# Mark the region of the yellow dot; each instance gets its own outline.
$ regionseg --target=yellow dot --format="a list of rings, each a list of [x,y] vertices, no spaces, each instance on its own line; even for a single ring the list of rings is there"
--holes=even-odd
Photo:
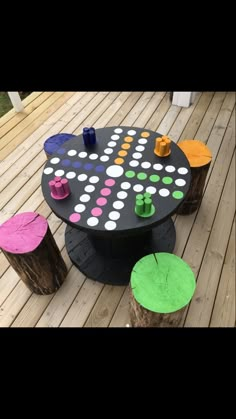
[[[146,138],[150,136],[150,133],[146,132],[142,132],[141,135],[142,137]]]
[[[121,145],[121,147],[122,149],[127,150],[130,148],[130,144],[125,144],[127,143]]]
[[[124,159],[120,158],[116,158],[114,161],[114,163],[120,165],[124,163]]]
[[[127,155],[127,151],[122,150],[118,152],[118,155],[122,157],[126,156]]]
[[[133,137],[128,136],[124,138],[124,141],[129,143],[133,141]]]

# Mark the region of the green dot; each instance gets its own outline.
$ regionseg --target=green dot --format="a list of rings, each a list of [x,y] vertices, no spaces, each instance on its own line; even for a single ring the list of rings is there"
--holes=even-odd
[[[135,172],[133,171],[127,171],[125,174],[125,176],[129,178],[133,178],[135,176]]]
[[[151,175],[149,178],[151,182],[158,182],[160,179],[161,178],[157,175]]]
[[[151,198],[151,194],[149,192],[145,192],[144,194],[144,198]]]
[[[140,172],[139,174],[138,172],[137,178],[140,180],[145,180],[147,178],[147,174],[142,172]]]
[[[173,181],[174,180],[170,177],[164,177],[163,179],[162,177],[162,182],[165,184],[171,184]]]
[[[136,200],[141,200],[145,197],[141,194],[137,194],[136,196]]]
[[[183,198],[184,195],[183,192],[179,191],[174,191],[172,194],[172,195],[175,199],[179,199]]]

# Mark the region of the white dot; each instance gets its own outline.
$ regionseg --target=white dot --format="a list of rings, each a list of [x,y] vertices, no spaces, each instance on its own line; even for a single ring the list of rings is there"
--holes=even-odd
[[[84,188],[85,192],[90,193],[94,191],[95,189],[96,188],[92,185],[88,185]]]
[[[157,190],[156,189],[155,187],[151,186],[150,186],[146,188],[146,192],[147,192],[151,194],[155,194]]]
[[[153,169],[159,171],[163,169],[163,165],[159,164],[154,164],[153,167]]]
[[[110,212],[108,216],[111,220],[115,221],[119,219],[120,217],[120,213],[116,211],[111,211],[113,212]]]
[[[121,188],[125,190],[128,190],[131,186],[132,185],[128,182],[125,182],[121,183]]]
[[[188,169],[183,167],[182,167],[178,169],[178,173],[182,175],[184,175],[188,173]]]
[[[56,157],[54,158],[53,158],[49,161],[53,164],[56,164],[60,162],[60,158]]]
[[[141,145],[137,146],[135,148],[136,151],[141,152],[145,150],[145,147]]]
[[[80,201],[85,203],[89,201],[91,199],[90,195],[86,194],[83,194],[82,196],[81,194]]]
[[[141,167],[145,169],[147,169],[151,167],[151,163],[149,162],[143,162],[142,164],[141,162]]]
[[[75,150],[69,150],[67,154],[70,156],[75,156],[77,153],[77,151]]]
[[[87,157],[87,152],[81,152],[77,155],[81,158],[83,158]]]
[[[162,188],[164,189],[160,189],[159,192],[160,196],[165,197],[167,197],[170,193],[168,189]]]
[[[138,141],[138,143],[143,145],[147,143],[147,139],[143,138],[140,138]]]
[[[124,203],[121,201],[115,201],[113,204],[113,208],[116,208],[114,209],[119,210],[123,208],[124,207]]]
[[[81,204],[79,204],[75,206],[74,209],[75,212],[81,213],[86,209],[85,205]]]
[[[115,140],[119,140],[120,136],[118,135],[113,135],[112,134],[111,139],[117,141]]]
[[[175,171],[175,167],[171,165],[167,166],[166,165],[165,170],[170,173],[171,173]]]
[[[97,176],[93,176],[89,178],[89,182],[93,184],[95,184],[99,181],[99,177]]]
[[[111,165],[113,166],[109,166],[106,171],[106,174],[111,177],[116,177],[114,178],[122,176],[123,172],[124,174],[124,169],[119,165]]]
[[[87,220],[87,224],[92,227],[97,225],[99,223],[99,219],[96,217],[91,217]]]
[[[110,141],[108,144],[109,147],[114,147],[118,144],[114,141]],[[108,154],[109,154],[109,153],[108,152]]]
[[[104,227],[105,227],[106,230],[114,230],[116,227],[116,223],[113,221],[109,221],[107,222],[106,222]]]
[[[137,167],[139,164],[139,162],[135,160],[133,160],[129,162],[129,165],[132,167]]]
[[[55,176],[59,176],[59,177],[64,175],[65,171],[64,173],[64,170],[58,170],[55,172]]]
[[[84,181],[89,177],[85,174],[81,174],[79,175],[78,175],[77,179],[80,181]]]
[[[113,153],[113,149],[111,148],[106,148],[104,151],[104,153],[109,155]]]
[[[186,181],[182,179],[177,179],[176,181],[175,179],[175,183],[177,186],[181,186],[180,187],[185,185],[186,183]]]
[[[142,158],[142,154],[140,153],[135,153],[131,156],[135,159],[138,159]]]
[[[133,136],[137,133],[136,132],[135,130],[129,130],[128,133],[128,135]]]
[[[72,172],[68,172],[66,175],[67,180],[68,179],[72,179],[76,177],[76,173],[71,171]]]
[[[105,155],[100,157],[100,161],[105,162],[109,160],[109,157]]]
[[[44,174],[48,175],[49,174],[53,173],[54,169],[50,167],[44,169]]]
[[[99,156],[95,153],[89,155],[89,159],[94,160],[96,160],[98,157]]]
[[[117,193],[117,198],[121,199],[125,199],[128,195],[127,192],[123,191],[121,191]]]
[[[123,129],[119,128],[117,128],[113,131],[117,134],[119,134],[123,132]]]
[[[133,190],[136,192],[140,192],[145,188],[140,184],[136,184],[135,186],[134,184]]]

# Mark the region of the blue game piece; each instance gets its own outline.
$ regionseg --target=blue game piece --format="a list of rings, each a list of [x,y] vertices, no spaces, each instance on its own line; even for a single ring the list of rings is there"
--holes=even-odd
[[[95,145],[96,143],[96,137],[95,130],[92,126],[89,131],[90,139],[90,145]]]
[[[83,138],[84,144],[85,146],[89,146],[90,144],[90,129],[88,127],[84,127],[86,128],[83,128]]]

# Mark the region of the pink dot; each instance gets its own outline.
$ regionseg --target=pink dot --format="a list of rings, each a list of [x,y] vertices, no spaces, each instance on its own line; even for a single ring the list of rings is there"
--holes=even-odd
[[[108,188],[104,188],[100,191],[101,195],[106,196],[107,196],[111,194],[111,190]]]
[[[101,208],[97,207],[96,207],[91,210],[91,214],[96,217],[96,216],[100,216],[102,213],[103,212]]]
[[[106,205],[107,201],[107,199],[105,198],[100,197],[102,198],[98,198],[96,202],[98,204],[96,205],[102,206]]]
[[[107,179],[105,182],[105,185],[110,187],[114,185],[115,184],[115,180],[111,179]]]
[[[78,222],[79,221],[81,217],[80,214],[76,213],[74,213],[70,215],[69,220],[72,222]]]

